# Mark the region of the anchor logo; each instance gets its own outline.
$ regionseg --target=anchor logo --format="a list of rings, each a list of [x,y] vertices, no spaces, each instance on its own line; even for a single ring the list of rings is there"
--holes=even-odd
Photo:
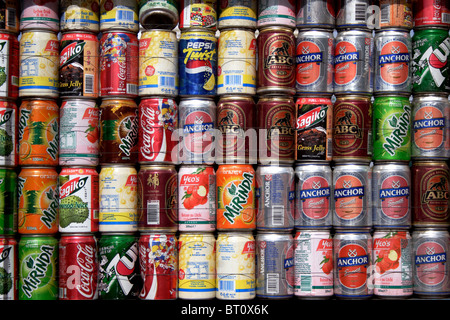
[[[310,52],[309,46],[306,46],[302,48],[302,54],[309,54]]]
[[[348,181],[344,180],[343,183],[343,187],[347,189],[352,187],[352,185],[351,181]]]
[[[392,183],[392,187],[395,188],[400,188],[401,184],[400,186],[400,181],[393,181]]]
[[[321,182],[319,181],[315,182],[313,182],[313,186],[312,184],[313,189],[320,189],[321,187]]]
[[[432,111],[427,112],[426,110],[424,113],[424,118],[428,120],[428,119],[432,119],[433,118],[433,114]]]
[[[351,250],[353,249],[349,249],[348,254],[349,257],[356,257],[357,255],[357,250],[355,249]]]
[[[426,247],[426,251],[427,255],[434,255],[435,253],[435,248],[433,247]]]
[[[399,54],[401,52],[400,47],[401,46],[394,47],[396,46],[392,46],[391,51],[392,54]]]
[[[346,47],[340,47],[339,50],[339,54],[345,54],[346,52]]]

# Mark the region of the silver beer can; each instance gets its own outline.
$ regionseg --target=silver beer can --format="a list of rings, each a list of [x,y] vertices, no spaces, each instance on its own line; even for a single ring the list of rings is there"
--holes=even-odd
[[[335,25],[335,17],[334,0],[297,0],[297,6],[296,25],[298,29],[313,27],[319,27],[323,28],[334,29]]]
[[[371,0],[339,0],[337,5],[336,24],[336,29],[351,28],[367,28],[367,22],[368,18],[367,9],[369,7]]]

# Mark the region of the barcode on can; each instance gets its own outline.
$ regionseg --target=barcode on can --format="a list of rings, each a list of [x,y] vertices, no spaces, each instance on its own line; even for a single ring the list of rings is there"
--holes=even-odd
[[[159,77],[159,85],[163,87],[175,88],[175,78],[173,77],[168,77],[163,76]]]
[[[442,13],[442,22],[445,24],[450,24],[450,14],[446,13]]]
[[[16,26],[16,9],[14,8],[8,8],[7,11],[7,16],[8,14],[7,21],[7,26],[13,28],[17,27]]]
[[[160,201],[158,200],[148,200],[147,203],[147,224],[152,225],[156,225],[160,224]]]
[[[90,94],[94,93],[94,75],[89,74],[85,74],[85,80],[84,78],[85,84],[85,93]]]
[[[234,280],[219,280],[219,290],[221,291],[230,292],[234,292],[235,290],[235,284]]]
[[[283,225],[284,223],[284,206],[282,205],[273,205],[272,208],[272,224],[275,225]]]
[[[302,292],[310,292],[312,288],[311,285],[311,276],[307,275],[305,276],[301,276],[300,283],[300,287]]]
[[[138,86],[135,84],[128,83],[127,86],[127,93],[130,94],[137,94],[138,92]]]
[[[122,10],[117,10],[116,17],[117,20],[120,21],[134,21],[134,14],[132,11]]]
[[[364,21],[366,20],[366,16],[367,4],[365,3],[355,3],[355,20],[358,21]]]
[[[225,78],[225,85],[242,85],[242,75],[226,75]]]
[[[280,289],[280,283],[279,274],[275,273],[269,273],[267,274],[266,283],[266,292],[270,294],[275,294],[279,293]]]
[[[380,23],[381,22],[382,24],[386,24],[390,22],[390,6],[386,6],[381,9]]]

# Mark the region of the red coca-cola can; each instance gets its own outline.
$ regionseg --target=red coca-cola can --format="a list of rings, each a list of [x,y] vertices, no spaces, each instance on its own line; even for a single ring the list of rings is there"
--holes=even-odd
[[[143,283],[139,298],[143,300],[172,300],[177,298],[177,283],[178,279],[177,274],[178,267],[177,244],[177,240],[174,233],[153,233],[149,234],[145,233],[140,236],[138,245],[139,249],[139,259],[142,282]]]
[[[450,28],[450,4],[448,0],[421,0],[419,1],[414,1],[414,28],[427,28],[433,26]]]
[[[72,234],[70,235],[62,234],[59,244],[59,300],[94,300],[98,298],[97,283],[98,270],[97,241],[93,234]]]
[[[174,165],[142,165],[138,173],[138,228],[140,232],[159,231],[172,232],[176,232],[178,228],[177,220],[178,216],[177,191],[177,172]]]
[[[178,128],[178,107],[174,99],[170,98],[152,97],[153,98],[142,99],[139,108],[139,121],[138,162],[144,164],[149,162],[158,163],[171,163],[176,159],[172,159],[172,153],[178,141],[172,141],[172,135],[174,130]]]

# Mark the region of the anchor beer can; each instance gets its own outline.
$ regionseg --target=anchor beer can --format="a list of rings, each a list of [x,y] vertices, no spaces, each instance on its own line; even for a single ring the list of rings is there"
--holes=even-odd
[[[297,2],[296,26],[300,29],[306,28],[317,27],[331,29],[335,28],[335,15],[334,1],[330,0],[301,0]]]

